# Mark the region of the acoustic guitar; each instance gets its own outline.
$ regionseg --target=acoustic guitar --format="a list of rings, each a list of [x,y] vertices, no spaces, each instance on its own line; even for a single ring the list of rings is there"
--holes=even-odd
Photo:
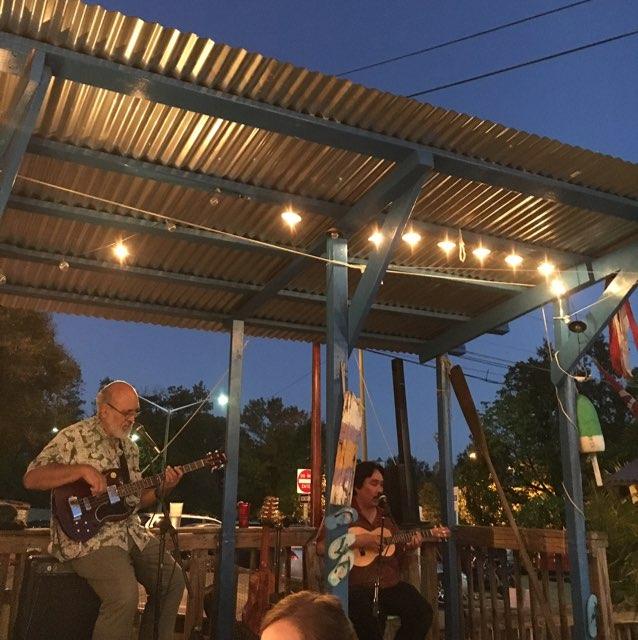
[[[260,512],[260,518],[262,525],[259,568],[250,575],[249,582],[248,598],[242,612],[242,622],[254,635],[259,636],[261,623],[270,605],[270,596],[275,590],[275,576],[270,564],[270,536],[272,527],[277,526],[281,520],[281,514],[278,509],[279,501],[278,497],[268,496],[265,500]]]
[[[427,536],[443,539],[449,538],[450,532],[446,527],[434,527],[436,528],[424,529],[420,528],[403,531],[393,534],[388,530],[384,528],[382,555],[385,557],[390,557],[395,553],[397,544],[402,544],[409,543],[415,534],[420,532]],[[354,566],[359,567],[365,567],[371,564],[379,555],[379,542],[373,546],[353,549],[354,553]],[[371,531],[361,527],[353,526],[348,529],[348,532],[355,535],[364,534],[373,534],[379,541],[381,534],[381,527]]]
[[[83,542],[93,537],[106,522],[114,522],[124,520],[133,512],[133,508],[127,504],[125,498],[132,495],[141,495],[142,491],[149,488],[161,486],[163,479],[163,473],[147,477],[135,482],[124,483],[122,469],[110,469],[103,474],[107,482],[107,491],[94,497],[91,493],[90,485],[82,479],[53,489],[52,494],[52,507],[53,513],[65,534],[74,541]],[[184,474],[209,466],[213,470],[222,468],[226,461],[225,453],[215,451],[201,459],[181,466]]]

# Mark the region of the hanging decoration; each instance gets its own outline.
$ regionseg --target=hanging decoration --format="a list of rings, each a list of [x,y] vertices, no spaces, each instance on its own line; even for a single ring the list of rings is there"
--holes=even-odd
[[[610,374],[595,358],[594,361],[603,379],[621,398],[634,418],[638,419],[638,400],[621,385],[612,374]]]
[[[597,412],[592,402],[584,395],[578,394],[576,399],[577,421],[580,434],[580,449],[581,453],[588,454],[588,458],[592,465],[595,479],[597,486],[602,486],[603,484],[596,453],[605,451],[605,443],[600,423]]]
[[[622,377],[628,380],[632,380],[632,375],[629,356],[629,333],[630,329],[633,337],[635,347],[638,348],[638,325],[634,317],[629,301],[625,301],[620,307],[609,323],[609,343],[610,357],[613,371],[618,377]],[[608,279],[606,285],[608,287],[612,279]]]

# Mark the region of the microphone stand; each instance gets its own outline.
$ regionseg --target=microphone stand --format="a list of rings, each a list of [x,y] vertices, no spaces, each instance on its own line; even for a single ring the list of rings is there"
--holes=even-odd
[[[161,613],[161,603],[162,579],[164,568],[164,557],[166,545],[166,534],[170,533],[175,549],[174,559],[182,571],[187,591],[191,594],[190,582],[179,552],[179,548],[177,532],[170,522],[170,516],[165,502],[164,489],[165,474],[158,494],[156,490],[157,502],[156,510],[161,509],[163,516],[162,522],[160,526],[158,567],[154,595],[153,640],[159,640],[159,624]],[[175,413],[200,403],[192,403],[174,409],[163,407],[143,396],[139,396],[139,398],[165,414],[166,418],[164,441],[161,469],[164,475],[167,467],[167,451],[171,417]],[[140,434],[152,440],[142,427]],[[157,451],[155,443],[153,447]]]
[[[382,510],[381,517],[380,535],[379,546],[377,557],[377,565],[378,569],[374,584],[373,601],[373,608],[372,612],[375,619],[379,622],[379,607],[380,585],[383,554],[384,540],[385,510]]]

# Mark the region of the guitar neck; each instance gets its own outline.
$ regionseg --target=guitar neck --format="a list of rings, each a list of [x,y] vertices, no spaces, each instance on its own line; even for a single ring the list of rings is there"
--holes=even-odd
[[[410,530],[401,531],[393,535],[385,544],[398,544],[405,543],[409,542],[416,533],[421,532],[425,534],[431,531],[431,529],[418,528]]]
[[[131,495],[138,495],[144,490],[150,488],[160,486],[163,480],[163,474],[158,474],[146,477],[138,481],[119,486],[117,491],[119,498],[124,498]],[[206,460],[202,459],[180,466],[184,474],[209,466]]]

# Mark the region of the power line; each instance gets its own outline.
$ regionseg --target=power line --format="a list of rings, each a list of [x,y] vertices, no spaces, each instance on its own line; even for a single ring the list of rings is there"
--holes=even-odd
[[[407,95],[407,97],[413,98],[475,81],[502,74],[511,71],[554,59],[591,48],[623,39],[638,34],[638,29],[577,47],[552,54],[524,62],[474,76],[450,83],[445,84],[421,91],[413,93]]]
[[[534,20],[538,18],[560,12],[593,1],[591,0],[580,0],[570,4],[510,22],[491,28],[477,32],[418,50],[386,59],[373,63],[348,70],[334,75],[338,77],[382,66],[388,64],[443,48],[448,46],[466,41]]]

